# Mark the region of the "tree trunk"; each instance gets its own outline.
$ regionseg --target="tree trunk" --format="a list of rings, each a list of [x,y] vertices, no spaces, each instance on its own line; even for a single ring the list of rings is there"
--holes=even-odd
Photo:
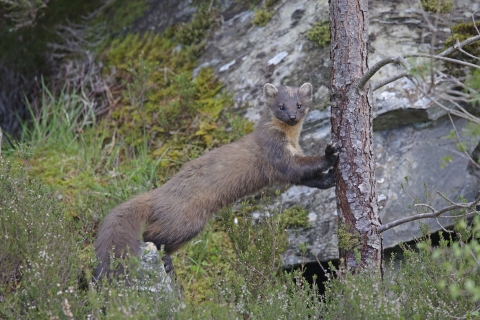
[[[370,98],[370,85],[365,86],[364,90],[358,90],[358,82],[368,69],[367,62],[368,53],[367,49],[368,37],[368,0],[330,0],[331,56],[332,69],[331,67],[330,90],[332,131],[333,139],[340,148],[339,160],[336,169],[336,185],[337,205],[339,216],[339,239],[340,255],[347,269],[353,271],[360,267],[381,271],[382,251],[382,239],[377,230],[380,225],[375,187],[372,132],[372,110]]]

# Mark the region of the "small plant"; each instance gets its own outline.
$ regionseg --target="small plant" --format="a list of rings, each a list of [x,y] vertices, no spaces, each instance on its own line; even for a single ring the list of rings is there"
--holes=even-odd
[[[254,17],[252,21],[253,24],[257,26],[262,27],[266,25],[271,19],[273,15],[273,12],[271,12],[265,9],[257,9],[256,11],[255,9]]]
[[[330,43],[330,32],[329,21],[327,20],[321,20],[316,22],[314,26],[307,32],[307,38],[312,41],[316,43],[320,48],[322,48],[326,46]]]
[[[425,11],[426,11],[434,13],[440,12],[438,13],[450,13],[453,7],[453,1],[451,0],[421,0],[421,3]]]

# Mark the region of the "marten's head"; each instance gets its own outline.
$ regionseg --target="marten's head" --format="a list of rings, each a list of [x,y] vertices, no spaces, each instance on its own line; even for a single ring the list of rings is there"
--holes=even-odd
[[[304,118],[312,102],[312,85],[309,83],[305,83],[299,88],[295,87],[281,86],[277,88],[271,84],[268,83],[264,85],[264,96],[267,104],[273,115],[279,120],[291,126],[294,126]]]

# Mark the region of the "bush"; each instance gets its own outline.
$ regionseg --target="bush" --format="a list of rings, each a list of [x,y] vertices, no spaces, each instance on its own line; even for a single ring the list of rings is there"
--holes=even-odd
[[[326,291],[320,305],[324,319],[435,319],[458,318],[468,319],[479,316],[480,298],[480,278],[479,267],[480,246],[478,242],[480,227],[480,217],[475,217],[474,222],[469,224],[464,220],[459,221],[455,229],[458,240],[453,241],[452,237],[446,238],[440,233],[440,242],[438,247],[433,246],[429,234],[417,241],[416,246],[412,247],[406,245],[402,245],[404,260],[398,268],[394,268],[393,258],[382,282],[382,277],[368,270],[353,275],[343,270],[336,271],[337,277],[330,280],[326,283]]]
[[[2,297],[1,314],[8,318],[20,318],[27,317],[48,318],[54,316],[61,316],[69,312],[76,312],[84,308],[84,301],[76,298],[75,293],[81,285],[80,279],[82,275],[82,248],[77,244],[83,242],[78,233],[76,224],[72,221],[65,220],[65,208],[59,202],[54,192],[29,176],[25,169],[0,159],[0,226],[3,237],[0,251],[1,267],[0,290]]]

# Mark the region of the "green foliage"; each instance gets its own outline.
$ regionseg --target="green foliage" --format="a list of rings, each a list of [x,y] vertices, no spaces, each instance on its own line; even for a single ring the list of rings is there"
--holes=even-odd
[[[308,228],[310,225],[308,215],[308,211],[304,208],[300,206],[296,205],[286,209],[284,209],[282,213],[277,216],[281,225],[285,228]]]
[[[220,218],[232,244],[236,257],[232,262],[235,272],[232,285],[236,288],[236,294],[241,295],[244,290],[248,291],[252,295],[248,298],[256,299],[263,296],[263,292],[264,285],[276,282],[276,276],[281,267],[282,263],[280,256],[288,247],[287,235],[284,232],[284,227],[279,220],[265,217],[259,223],[254,223],[250,218],[252,207],[248,202],[243,202],[241,212],[237,215],[230,209],[223,210],[220,214]],[[254,304],[254,300],[245,302],[249,304]]]
[[[175,271],[179,282],[184,291],[185,299],[191,303],[196,305],[212,299],[215,295],[215,283],[217,278],[226,278],[232,271],[230,262],[236,258],[228,236],[218,223],[210,222],[205,228],[200,235],[190,242],[186,244],[184,248],[173,257],[173,262],[176,267]]]
[[[326,292],[320,304],[320,311],[324,319],[440,319],[461,317],[474,318],[480,305],[480,277],[478,259],[480,255],[480,245],[478,241],[480,226],[478,216],[472,224],[468,224],[464,219],[456,228],[457,237],[462,231],[460,225],[469,229],[466,233],[467,237],[454,241],[451,237],[447,239],[442,236],[438,248],[432,245],[428,235],[419,240],[415,249],[403,244],[404,262],[395,269],[392,256],[390,266],[382,281],[380,275],[367,270],[354,275],[344,270],[335,271],[337,276],[326,282]]]
[[[0,296],[2,300],[0,307],[0,317],[10,319],[62,319],[67,318],[84,319],[93,316],[97,318],[128,318],[161,319],[173,314],[178,306],[175,296],[161,291],[154,293],[139,286],[127,286],[122,281],[102,282],[96,285],[91,278],[91,272],[93,265],[92,230],[96,226],[86,217],[67,218],[68,207],[61,203],[57,193],[33,178],[29,170],[22,166],[0,159],[0,202],[7,205],[0,206],[0,229],[2,236],[0,254],[2,261],[0,268]],[[152,288],[159,280],[156,272],[142,282],[144,288]],[[95,205],[98,199],[78,206],[80,210],[96,210],[101,213],[101,207]],[[131,275],[137,279],[138,275],[133,269]]]
[[[307,33],[307,38],[312,41],[316,43],[320,48],[327,46],[330,42],[330,30],[329,21],[327,20],[320,20],[315,23],[315,24]]]
[[[449,155],[446,156],[441,158],[441,169],[443,169],[450,163],[452,163],[452,157]]]
[[[453,5],[453,1],[451,0],[421,0],[422,7],[425,9],[423,10],[434,13],[440,12],[438,13],[448,13],[452,11]]]
[[[262,27],[266,25],[271,19],[273,15],[273,12],[269,11],[266,9],[256,9],[254,15],[254,19],[253,17],[252,23],[257,26]]]

